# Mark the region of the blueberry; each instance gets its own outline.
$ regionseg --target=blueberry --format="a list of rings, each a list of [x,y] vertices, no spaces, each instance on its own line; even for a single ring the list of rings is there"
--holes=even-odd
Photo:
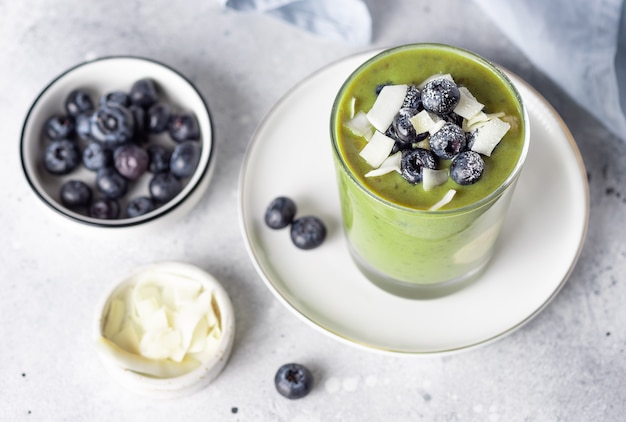
[[[65,139],[51,141],[44,150],[44,166],[51,174],[60,175],[68,174],[79,166],[81,159],[81,155],[78,147],[75,142]]]
[[[102,168],[111,166],[113,163],[113,156],[111,150],[105,147],[101,144],[97,142],[90,142],[83,151],[82,160],[83,165],[89,170],[96,171]]]
[[[81,113],[74,117],[75,121],[75,131],[79,138],[86,140],[92,140],[92,136],[91,132],[92,122],[94,111],[88,111]]]
[[[65,104],[65,108],[68,115],[74,117],[82,113],[95,110],[94,105],[92,100],[89,94],[85,91],[81,89],[77,89],[70,92],[66,99]]]
[[[181,113],[171,115],[168,125],[168,131],[173,140],[177,142],[182,142],[188,140],[198,140],[200,135],[198,123],[196,116],[192,113],[183,112]]]
[[[312,390],[314,379],[313,375],[307,367],[297,363],[289,363],[280,367],[277,372],[274,380],[277,391],[283,396],[289,399],[296,399],[304,397]]]
[[[292,241],[298,248],[307,250],[315,248],[322,244],[326,236],[326,228],[323,222],[319,218],[312,216],[305,216],[297,219],[292,223],[290,233]]]
[[[394,118],[391,126],[393,130],[392,134],[392,138],[402,143],[411,144],[419,141],[415,128],[409,119],[418,113],[416,109],[408,108],[401,108]]]
[[[460,92],[456,84],[451,80],[444,78],[437,78],[427,82],[424,86],[421,93],[422,106],[428,111],[441,115],[450,113],[456,106],[460,99]]]
[[[128,189],[128,180],[117,172],[113,167],[106,167],[97,171],[96,178],[96,188],[109,199],[118,199],[125,195]]]
[[[171,151],[164,146],[158,144],[154,144],[149,146],[147,150],[149,157],[149,165],[148,170],[153,174],[169,171],[170,165],[171,155]]]
[[[149,190],[153,199],[159,202],[163,203],[168,201],[175,197],[182,189],[182,182],[170,172],[156,174],[149,183]]]
[[[437,169],[437,158],[431,151],[420,148],[404,151],[401,161],[401,173],[405,180],[413,184],[419,183],[422,179],[422,168],[425,167],[432,169]]]
[[[404,101],[401,108],[407,108],[415,110],[415,114],[422,108],[421,93],[418,88],[414,85],[409,85],[407,89],[407,93],[406,93]]]
[[[131,105],[129,109],[133,117],[134,131],[134,141],[138,143],[144,143],[148,141],[147,120],[147,115],[146,111],[142,108],[135,105]]]
[[[200,158],[200,143],[193,141],[185,141],[175,146],[170,162],[170,171],[176,176],[180,178],[186,178],[192,175],[198,165]]]
[[[150,107],[147,111],[147,128],[150,133],[162,133],[167,129],[171,113],[171,109],[167,104],[161,103],[157,103]]]
[[[66,206],[70,208],[75,208],[89,205],[92,197],[92,190],[87,184],[79,180],[69,180],[64,182],[60,190],[60,201]]]
[[[109,103],[113,103],[121,105],[125,107],[130,107],[131,103],[129,94],[123,91],[112,91],[102,96],[100,100],[100,104],[103,105]]]
[[[378,95],[379,95],[383,88],[388,85],[391,85],[392,83],[391,81],[387,81],[387,82],[379,84],[375,87],[375,94]]]
[[[45,132],[49,139],[55,140],[58,139],[65,139],[70,138],[73,133],[75,128],[75,124],[73,119],[67,116],[63,115],[55,115],[48,119],[45,124]]]
[[[146,109],[155,104],[158,100],[158,92],[154,80],[148,78],[144,78],[134,82],[130,91],[130,98],[132,103]]]
[[[98,108],[92,116],[91,134],[94,139],[105,144],[114,145],[119,145],[132,140],[134,133],[134,117],[129,109],[118,104],[113,103],[109,103]]]
[[[135,144],[126,144],[115,148],[113,158],[115,168],[121,175],[130,180],[137,180],[147,171],[149,163],[149,156],[146,150]]]
[[[431,135],[429,139],[430,150],[438,157],[442,159],[452,159],[460,152],[466,148],[466,136],[464,131],[458,125],[451,123],[446,123],[443,127]]]
[[[129,201],[127,206],[126,213],[129,218],[131,218],[146,214],[156,208],[154,201],[149,197],[143,196],[133,198]]]
[[[295,202],[290,198],[282,196],[283,197],[278,197],[271,201],[271,202],[266,210],[264,218],[266,224],[273,229],[280,229],[286,227],[293,222],[297,208]]]
[[[470,150],[462,152],[452,161],[450,169],[450,176],[455,182],[461,185],[469,185],[478,181],[483,174],[485,165],[483,160],[479,153]]]
[[[119,204],[116,200],[108,198],[100,198],[93,201],[90,206],[88,212],[90,217],[101,219],[115,219],[119,217],[120,213],[120,208]]]

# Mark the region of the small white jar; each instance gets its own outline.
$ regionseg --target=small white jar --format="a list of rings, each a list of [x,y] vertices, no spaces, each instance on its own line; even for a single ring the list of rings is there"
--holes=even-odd
[[[138,268],[111,289],[97,309],[97,315],[94,328],[94,341],[99,357],[110,374],[122,385],[132,391],[141,395],[154,398],[174,398],[193,393],[209,385],[220,373],[226,364],[232,350],[235,328],[235,320],[232,305],[228,295],[219,282],[207,272],[189,264],[178,262],[160,262]],[[154,359],[124,350],[109,339],[105,339],[106,326],[113,300],[131,294],[138,284],[150,278],[154,279],[156,283],[163,286],[174,283],[180,279],[200,282],[202,292],[210,292],[212,305],[220,327],[220,334],[210,348],[210,353],[204,353],[199,365],[189,371],[171,376],[148,375],[137,370],[132,362],[146,363],[151,368],[176,368],[177,363],[167,359]]]

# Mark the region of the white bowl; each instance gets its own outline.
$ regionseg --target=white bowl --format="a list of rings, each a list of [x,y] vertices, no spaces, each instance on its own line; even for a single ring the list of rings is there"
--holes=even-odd
[[[24,174],[34,192],[48,208],[80,228],[87,226],[101,229],[126,229],[153,226],[166,220],[171,222],[172,217],[179,217],[193,207],[207,188],[214,166],[214,145],[212,125],[208,107],[202,96],[189,80],[170,67],[144,58],[122,56],[101,58],[74,66],[51,81],[35,100],[28,113],[23,126],[21,138],[21,158]],[[143,78],[152,78],[158,86],[160,97],[163,101],[179,109],[195,113],[199,125],[202,147],[200,160],[195,172],[185,182],[184,188],[175,198],[146,214],[132,218],[124,218],[125,200],[120,201],[123,218],[106,220],[93,218],[67,208],[60,202],[59,193],[62,182],[71,179],[83,180],[94,188],[95,174],[82,166],[68,175],[58,176],[50,174],[43,166],[43,153],[47,140],[42,132],[45,121],[55,114],[65,114],[64,101],[71,90],[81,88],[90,93],[94,104],[98,104],[101,96],[115,90],[129,91],[134,82]],[[141,195],[148,195],[149,172],[141,178],[130,185],[126,198]],[[166,142],[162,135],[155,135],[160,143]],[[87,142],[79,143],[82,151]],[[171,150],[176,143],[170,139]]]
[[[113,378],[126,388],[140,395],[155,398],[173,398],[190,394],[208,386],[220,373],[226,364],[232,350],[235,331],[235,318],[232,305],[227,293],[218,281],[209,273],[192,265],[180,262],[159,262],[138,268],[112,287],[98,306],[94,327],[94,336],[95,348],[102,363]],[[165,275],[174,273],[200,282],[206,291],[211,291],[219,310],[222,332],[213,353],[209,356],[197,367],[189,372],[170,378],[159,378],[135,372],[126,368],[120,361],[113,358],[102,347],[102,341],[105,318],[109,311],[112,299],[136,283],[144,275],[149,274]]]

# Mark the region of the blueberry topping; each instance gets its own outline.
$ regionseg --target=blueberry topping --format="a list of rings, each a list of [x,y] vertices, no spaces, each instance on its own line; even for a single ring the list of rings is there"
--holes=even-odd
[[[139,106],[143,108],[148,108],[154,104],[158,101],[158,93],[157,88],[155,83],[152,79],[148,78],[144,78],[136,81],[131,88],[130,94],[130,98],[132,103]]]
[[[401,108],[407,108],[415,110],[415,114],[422,108],[421,93],[417,87],[413,85],[408,85],[407,92],[404,101]]]
[[[297,363],[290,363],[284,365],[279,368],[275,376],[275,385],[278,392],[283,396],[289,399],[296,399],[304,397],[312,390],[314,380],[313,375],[307,367]]]
[[[469,185],[478,181],[481,177],[484,171],[484,162],[480,154],[470,150],[462,152],[452,161],[450,169],[450,176],[455,182],[461,185]]]
[[[157,103],[150,107],[147,111],[147,128],[150,133],[162,133],[167,129],[171,113],[171,110],[169,106],[163,103]]]
[[[96,171],[102,168],[111,166],[113,163],[113,155],[110,149],[106,148],[101,144],[97,142],[90,142],[83,151],[82,160],[83,165],[89,170]]]
[[[199,139],[200,133],[197,119],[195,115],[191,113],[179,113],[171,115],[168,125],[168,130],[171,137],[177,142],[182,142],[188,140],[195,140]]]
[[[446,123],[442,128],[430,136],[429,143],[431,151],[438,157],[442,159],[451,159],[453,158],[466,147],[466,136],[462,128],[452,123]]]
[[[63,175],[69,173],[78,167],[81,161],[81,155],[78,147],[75,142],[65,139],[55,140],[48,144],[44,152],[44,167],[51,173],[57,175]]]
[[[152,198],[143,196],[133,198],[129,201],[127,206],[126,213],[129,218],[140,216],[148,213],[156,208],[155,204]]]
[[[72,135],[74,131],[75,125],[74,121],[70,117],[62,115],[57,115],[48,119],[45,124],[45,132],[48,137],[53,140],[60,139],[64,139],[68,138]]]
[[[413,184],[421,183],[422,177],[422,168],[424,167],[432,169],[437,169],[437,159],[431,151],[420,148],[404,151],[401,161],[401,173],[404,179]]]
[[[112,91],[102,96],[100,100],[100,104],[103,105],[108,103],[112,103],[124,106],[124,107],[128,107],[131,105],[130,96],[126,92],[122,91]]]
[[[149,156],[146,150],[135,144],[126,144],[116,148],[114,152],[114,165],[116,170],[124,177],[131,180],[136,180],[140,177],[147,171],[149,162]]]
[[[119,204],[116,200],[108,198],[100,198],[93,201],[89,208],[89,216],[94,218],[101,219],[115,219],[119,217],[120,213],[120,208]]]
[[[109,103],[102,106],[96,110],[92,117],[92,121],[91,132],[93,139],[106,144],[113,145],[119,145],[132,140],[134,133],[134,117],[129,109],[118,104]]]
[[[388,85],[390,85],[393,83],[390,81],[383,83],[377,85],[375,89],[375,94],[378,95],[379,95],[383,88]]]
[[[450,113],[456,106],[460,99],[460,92],[456,84],[451,80],[444,78],[438,78],[428,81],[424,86],[421,93],[422,106],[428,111],[441,115]]]
[[[295,202],[291,199],[287,197],[277,197],[271,202],[266,210],[264,218],[267,225],[273,229],[280,229],[288,226],[293,222],[297,208]]]
[[[153,199],[159,202],[163,203],[168,201],[175,197],[182,189],[182,183],[177,177],[167,171],[166,173],[158,173],[150,180],[149,189],[150,193]]]
[[[125,195],[128,189],[128,180],[117,172],[113,167],[106,167],[97,171],[96,178],[96,186],[99,191],[109,199],[118,199]]]
[[[60,201],[66,206],[70,208],[75,208],[89,205],[92,197],[92,190],[87,184],[79,180],[69,180],[62,185],[60,191]]]
[[[413,125],[409,119],[418,113],[416,109],[408,108],[401,108],[392,122],[393,133],[397,141],[410,144],[418,142],[418,135]]]
[[[318,218],[314,216],[305,216],[297,219],[292,223],[290,233],[292,241],[296,247],[307,250],[315,248],[321,245],[325,239],[326,235],[326,228],[323,222]]]
[[[149,146],[147,150],[149,157],[149,164],[148,171],[155,174],[164,172],[169,171],[170,165],[171,156],[172,154],[170,150],[164,146],[158,144],[154,144]]]
[[[81,89],[77,89],[70,92],[66,99],[65,106],[66,111],[68,115],[74,117],[85,112],[92,111],[94,110],[94,105],[92,100],[89,94],[85,91]]]
[[[170,162],[170,171],[176,176],[180,178],[186,178],[192,175],[198,165],[200,158],[200,143],[193,141],[186,141],[176,145],[176,146],[172,154]]]

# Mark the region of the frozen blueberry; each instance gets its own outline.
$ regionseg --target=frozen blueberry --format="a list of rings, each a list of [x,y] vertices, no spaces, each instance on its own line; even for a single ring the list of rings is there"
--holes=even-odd
[[[122,144],[132,140],[134,133],[134,117],[129,109],[118,104],[112,103],[107,103],[96,110],[92,116],[91,133],[94,140],[113,146]]]
[[[326,235],[326,228],[323,222],[318,218],[314,216],[305,216],[297,219],[292,223],[290,232],[291,240],[298,248],[307,250],[315,248],[321,245],[325,239]]]
[[[115,199],[105,198],[100,198],[93,201],[90,206],[88,212],[90,217],[101,219],[115,219],[119,217],[120,213],[120,208],[119,204]]]
[[[309,369],[302,364],[294,363],[289,363],[280,367],[277,372],[274,380],[277,391],[283,396],[289,399],[298,399],[304,397],[309,394],[313,387],[314,379],[313,375]]]
[[[456,106],[460,99],[460,92],[456,84],[448,78],[437,78],[427,82],[424,86],[421,93],[422,106],[428,111],[441,115],[450,113]]]
[[[157,144],[153,144],[148,147],[147,151],[149,156],[149,165],[148,170],[153,174],[169,171],[170,165],[171,155],[171,151],[164,146]]]
[[[130,180],[137,180],[147,171],[149,163],[149,156],[147,151],[143,148],[133,143],[120,146],[115,149],[113,159],[115,168],[121,175]]]
[[[126,213],[129,218],[131,218],[146,214],[156,208],[155,204],[152,198],[145,196],[139,196],[141,197],[136,197],[130,200],[127,205]]]
[[[44,167],[51,173],[57,175],[63,175],[69,173],[78,167],[81,161],[81,155],[78,147],[75,142],[65,139],[55,140],[47,145],[44,152]]]
[[[157,103],[150,107],[147,111],[147,128],[150,133],[162,133],[167,129],[171,113],[171,109],[167,104],[161,103]]]
[[[402,143],[411,144],[419,141],[415,128],[409,119],[418,113],[416,109],[408,108],[401,108],[394,118],[391,127],[393,129],[392,138]],[[424,135],[423,140],[426,135]]]
[[[407,93],[406,93],[404,101],[401,108],[407,108],[415,110],[415,114],[422,108],[421,93],[418,88],[414,85],[409,85],[407,89]]]
[[[83,165],[89,170],[96,171],[102,168],[111,166],[113,163],[113,156],[111,150],[105,147],[101,144],[97,142],[90,142],[83,151],[82,160]]]
[[[107,93],[100,98],[100,104],[103,105],[109,103],[113,103],[121,105],[125,107],[129,107],[131,103],[129,94],[123,91],[114,91]]]
[[[68,116],[62,115],[55,115],[48,119],[45,124],[45,132],[49,139],[55,140],[58,139],[66,139],[70,137],[74,132],[75,126],[74,120]]]
[[[297,208],[295,203],[292,199],[282,196],[273,199],[266,210],[264,218],[266,225],[273,229],[280,229],[288,226],[293,222]]]
[[[149,184],[149,188],[150,194],[155,201],[162,203],[167,202],[176,196],[182,189],[182,183],[178,178],[169,172],[156,174],[151,180]]]
[[[447,123],[429,137],[430,150],[438,157],[442,159],[452,159],[460,152],[466,148],[466,136],[464,131],[458,125],[451,123]]]
[[[198,165],[200,158],[200,143],[193,141],[184,141],[176,146],[171,156],[170,165],[170,171],[176,176],[180,178],[186,178],[192,175]]]
[[[70,92],[67,97],[65,103],[65,108],[68,115],[74,117],[82,113],[95,110],[94,105],[92,100],[89,94],[85,90],[77,89]]]
[[[79,180],[68,180],[61,186],[60,193],[60,201],[66,206],[70,208],[75,208],[89,205],[92,197],[92,190],[87,184]]]
[[[149,78],[143,78],[134,82],[131,88],[130,93],[130,98],[132,103],[139,106],[143,108],[148,108],[154,104],[158,101],[158,93],[155,81]]]
[[[415,149],[404,151],[401,161],[401,173],[404,179],[413,184],[421,183],[422,177],[422,172],[423,166],[432,169],[437,169],[437,158],[432,152],[426,149],[416,148]]]
[[[125,195],[128,190],[128,180],[117,172],[113,167],[106,167],[97,171],[96,178],[96,186],[98,191],[110,199],[118,199]]]
[[[168,131],[173,140],[177,142],[182,142],[188,140],[198,140],[200,135],[198,123],[196,116],[192,113],[183,112],[181,113],[171,115],[168,125]]]
[[[450,169],[450,176],[455,182],[461,185],[469,185],[478,181],[481,177],[484,171],[484,161],[480,155],[480,154],[470,150],[462,152],[452,161]]]
[[[74,117],[75,121],[75,131],[79,138],[87,141],[92,140],[91,130],[92,122],[92,117],[95,111],[88,111],[81,113]]]

